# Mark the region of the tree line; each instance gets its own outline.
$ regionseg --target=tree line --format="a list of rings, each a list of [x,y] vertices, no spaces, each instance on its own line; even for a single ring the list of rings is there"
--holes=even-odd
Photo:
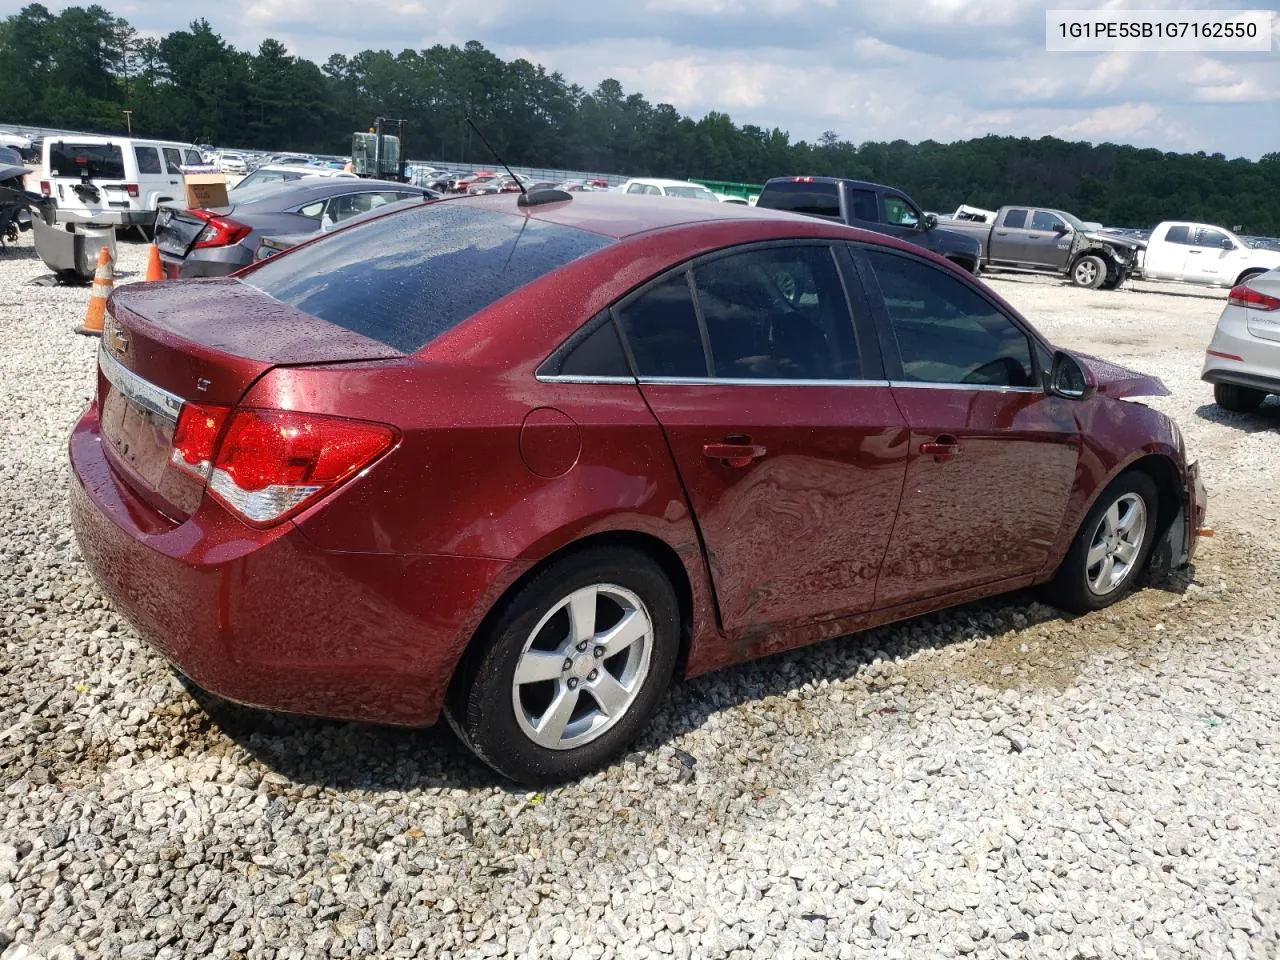
[[[782,128],[735,124],[725,112],[711,112],[696,120],[607,78],[591,91],[524,59],[504,60],[477,42],[419,50],[368,50],[350,57],[334,53],[323,65],[292,55],[275,39],[264,39],[255,52],[241,51],[224,41],[203,18],[160,38],[139,36],[128,22],[98,5],[68,7],[56,14],[36,3],[0,22],[0,120],[116,134],[125,130],[128,109],[134,134],[246,148],[348,154],[352,131],[368,128],[377,116],[407,120],[405,155],[445,162],[490,162],[492,158],[464,121],[470,114],[508,162],[529,166],[644,175],[760,182],[777,174],[839,175],[890,183],[908,191],[924,208],[946,211],[963,202],[994,208],[1007,201],[1057,207],[1106,224],[1147,227],[1169,218],[1198,220],[1239,228],[1246,234],[1280,235],[1280,153],[1270,153],[1257,162],[1217,154],[1180,154],[1121,145],[993,136],[951,143],[854,142],[828,130],[814,141],[795,140]]]

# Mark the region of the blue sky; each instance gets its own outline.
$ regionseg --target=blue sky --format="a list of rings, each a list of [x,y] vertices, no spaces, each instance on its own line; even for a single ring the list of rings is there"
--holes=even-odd
[[[425,47],[477,39],[503,57],[523,56],[589,88],[609,75],[655,102],[669,102],[692,116],[723,110],[737,121],[787,128],[795,137],[814,138],[827,128],[850,140],[955,140],[992,133],[1131,143],[1168,150],[1217,152],[1253,158],[1280,149],[1280,2],[1143,0],[781,0],[611,0],[590,6],[576,0],[228,0],[202,7],[165,0],[99,1],[145,33],[165,33],[201,14],[235,46],[252,49],[268,35],[282,41],[294,52],[322,62],[331,52]],[[1270,9],[1276,11],[1277,34],[1271,54],[1151,53],[1046,53],[1043,12],[1052,7],[1122,10],[1146,7],[1200,9]],[[13,13],[23,4],[0,0],[0,14]]]

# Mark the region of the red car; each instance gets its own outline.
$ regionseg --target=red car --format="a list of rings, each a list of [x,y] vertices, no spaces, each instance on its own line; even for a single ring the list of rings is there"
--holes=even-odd
[[[602,194],[466,197],[389,214],[306,243],[228,279],[132,285],[115,292],[99,357],[97,396],[70,437],[72,518],[93,575],[149,642],[200,686],[261,708],[405,725],[431,725],[442,710],[479,757],[514,779],[536,784],[576,776],[615,756],[647,724],[670,680],[1006,591],[1043,583],[1070,610],[1101,608],[1123,595],[1149,566],[1164,571],[1192,557],[1206,498],[1174,423],[1126,397],[1164,392],[1159,382],[1105,362],[1056,350],[988,287],[927,252],[883,236],[782,212]]]

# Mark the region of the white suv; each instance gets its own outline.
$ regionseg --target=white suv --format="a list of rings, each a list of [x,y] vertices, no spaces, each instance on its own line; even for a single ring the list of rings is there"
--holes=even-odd
[[[186,207],[181,167],[202,165],[201,155],[194,145],[175,142],[86,135],[51,135],[44,138],[40,186],[41,192],[55,200],[57,221],[108,225],[153,227],[159,205]]]

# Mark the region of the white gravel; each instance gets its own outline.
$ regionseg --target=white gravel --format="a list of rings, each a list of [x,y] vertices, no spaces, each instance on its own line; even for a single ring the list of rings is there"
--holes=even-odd
[[[0,257],[3,404],[0,408],[0,581],[5,599],[0,660],[0,957],[97,957],[785,957],[1272,958],[1280,955],[1280,666],[1275,581],[1280,403],[1249,417],[1219,415],[1197,369],[1222,298],[1166,288],[1086,294],[1040,278],[991,281],[1056,339],[1162,375],[1174,394],[1151,402],[1176,416],[1202,461],[1218,536],[1206,542],[1194,570],[1102,613],[1070,620],[1020,594],[739,668],[678,687],[636,752],[604,773],[543,795],[511,790],[470,759],[446,730],[400,731],[263,715],[192,695],[99,597],[77,555],[65,513],[67,431],[92,391],[93,342],[74,336],[88,293],[25,286],[42,268],[25,245]],[[121,245],[123,270],[141,272],[144,247]]]

